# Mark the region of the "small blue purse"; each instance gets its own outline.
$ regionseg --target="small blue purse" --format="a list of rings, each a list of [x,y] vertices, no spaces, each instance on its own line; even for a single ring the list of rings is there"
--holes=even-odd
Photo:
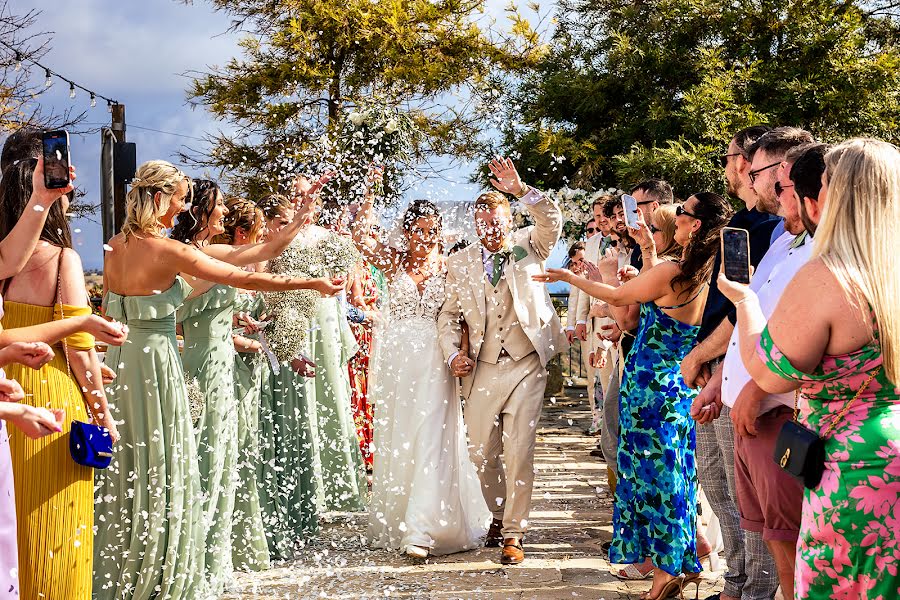
[[[113,446],[111,437],[107,428],[89,423],[73,420],[71,426],[69,444],[71,456],[75,462],[81,465],[98,469],[106,469],[110,464],[113,456],[112,452]]]

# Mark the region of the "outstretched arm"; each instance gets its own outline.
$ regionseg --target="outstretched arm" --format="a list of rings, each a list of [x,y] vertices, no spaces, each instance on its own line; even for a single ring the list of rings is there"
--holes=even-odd
[[[304,176],[299,176],[295,183],[295,191],[297,198],[294,208],[295,214],[291,222],[264,242],[236,246],[228,244],[212,244],[201,249],[208,255],[218,260],[237,266],[243,266],[268,261],[280,255],[287,247],[307,222],[318,194],[327,182],[333,177],[333,173],[327,172],[312,184]]]
[[[613,306],[621,306],[644,303],[654,301],[671,292],[670,280],[676,274],[678,266],[673,263],[664,263],[645,272],[624,284],[617,287],[609,284],[590,280],[577,275],[566,269],[547,269],[546,273],[533,276],[534,281],[548,283],[559,281],[564,281],[577,287],[591,296],[606,302]]]

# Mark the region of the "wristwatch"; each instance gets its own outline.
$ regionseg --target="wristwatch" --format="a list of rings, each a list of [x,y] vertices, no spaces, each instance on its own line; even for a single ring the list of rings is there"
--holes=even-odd
[[[528,185],[523,183],[521,191],[517,194],[516,195],[516,199],[520,199],[526,195],[530,190],[529,186]]]

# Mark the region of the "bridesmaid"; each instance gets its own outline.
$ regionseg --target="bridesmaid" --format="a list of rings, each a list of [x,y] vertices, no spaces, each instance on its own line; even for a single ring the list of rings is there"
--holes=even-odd
[[[187,378],[196,380],[204,397],[204,406],[197,425],[197,444],[201,486],[205,495],[203,517],[208,530],[206,546],[206,578],[213,593],[221,594],[232,569],[231,558],[231,541],[235,490],[237,483],[237,408],[234,393],[234,350],[231,329],[238,289],[186,275],[185,279],[193,290],[177,313],[176,321],[181,324],[185,342],[182,360]],[[273,258],[282,252],[296,234],[311,208],[308,201],[292,222],[266,242],[239,246],[210,243],[213,238],[224,233],[223,219],[228,213],[223,195],[216,182],[196,179],[193,183],[192,204],[190,210],[180,215],[171,235],[173,239],[190,244],[209,256],[239,266],[245,266]],[[306,197],[310,199],[327,180],[327,175],[314,188],[305,183]]]
[[[336,294],[344,284],[341,280],[289,278],[246,272],[210,257],[192,246],[166,238],[164,234],[182,210],[191,184],[187,176],[165,161],[151,161],[140,166],[126,200],[126,216],[121,232],[109,241],[104,270],[104,307],[108,316],[123,319],[131,330],[130,344],[110,350],[107,361],[118,369],[116,384],[110,388],[110,400],[122,414],[121,442],[112,467],[99,475],[96,493],[98,530],[95,548],[95,599],[161,598],[190,600],[212,596],[203,579],[207,526],[202,518],[205,498],[200,483],[196,443],[190,424],[186,389],[175,336],[175,311],[193,291],[180,274],[242,288],[262,290],[314,289],[324,294]]]
[[[362,318],[362,322],[351,322],[350,326],[360,350],[351,358],[348,367],[351,389],[351,402],[357,435],[367,474],[372,474],[373,458],[373,407],[369,397],[369,379],[370,357],[373,347],[373,330],[372,315],[377,311],[378,289],[375,279],[372,274],[373,267],[366,262],[362,262],[354,271],[352,282],[350,286],[350,302],[358,311]]]
[[[287,560],[294,557],[296,540],[303,542],[318,534],[318,510],[316,504],[317,491],[313,465],[314,455],[305,377],[315,377],[315,363],[299,357],[273,371],[266,361],[261,391],[259,423],[261,458],[257,474],[264,523],[271,560]],[[288,224],[296,220],[292,201],[280,195],[270,195],[258,203],[266,219],[267,236],[276,235]],[[265,267],[270,268],[274,260]]]
[[[313,448],[316,455],[315,467],[319,490],[317,502],[323,511],[356,512],[366,508],[367,483],[362,455],[357,438],[352,406],[348,364],[359,348],[348,324],[346,310],[340,299],[332,298],[319,301],[309,337],[312,359],[318,366],[317,377],[307,384],[310,404],[310,417],[313,434]],[[310,225],[306,232],[312,242],[300,252],[314,256],[320,261],[328,259],[328,255],[346,252],[358,255],[352,239],[342,232],[343,212],[332,205],[321,212],[318,225]]]
[[[260,459],[259,436],[259,407],[263,373],[268,374],[267,364],[261,352],[261,343],[248,332],[254,331],[253,321],[262,318],[263,306],[261,295],[241,289],[235,302],[238,324],[247,326],[235,330],[232,338],[237,357],[234,362],[234,384],[237,413],[237,483],[234,495],[234,516],[232,530],[232,561],[234,569],[240,571],[263,571],[270,569],[270,558],[266,539],[256,474]],[[224,221],[224,233],[214,238],[213,242],[240,246],[257,243],[262,237],[265,221],[262,211],[252,202],[238,198],[231,198],[226,202],[227,214]],[[248,265],[244,270],[261,272],[259,265]]]
[[[89,421],[94,415],[99,423],[109,428],[114,441],[117,435],[107,407],[93,335],[77,332],[82,328],[100,333],[105,341],[120,344],[126,339],[120,327],[91,315],[80,260],[73,250],[66,215],[68,197],[64,195],[50,206],[40,236],[41,244],[28,255],[23,271],[2,281],[5,313],[2,320],[4,338],[15,336],[54,345],[64,338],[67,344],[57,346],[50,362],[36,370],[12,364],[6,375],[20,383],[25,395],[23,402],[31,406],[52,409],[68,416],[62,425],[62,433],[67,436],[73,419]],[[16,493],[19,564],[28,566],[20,571],[20,595],[25,598],[58,597],[86,600],[91,595],[93,527],[93,471],[74,462],[69,454],[67,439],[32,439],[23,431],[12,431],[9,439]],[[36,190],[35,183],[43,188],[43,176],[38,183],[36,176],[37,159],[24,159],[6,169],[0,189],[0,238],[11,236]],[[54,322],[70,319],[69,332],[60,334]],[[85,411],[89,402],[91,413]]]

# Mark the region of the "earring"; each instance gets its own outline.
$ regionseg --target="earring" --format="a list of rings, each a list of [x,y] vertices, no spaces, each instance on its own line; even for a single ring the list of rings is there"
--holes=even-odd
[[[694,231],[692,230],[689,231],[689,237],[688,235],[689,240],[692,240],[694,235]]]

